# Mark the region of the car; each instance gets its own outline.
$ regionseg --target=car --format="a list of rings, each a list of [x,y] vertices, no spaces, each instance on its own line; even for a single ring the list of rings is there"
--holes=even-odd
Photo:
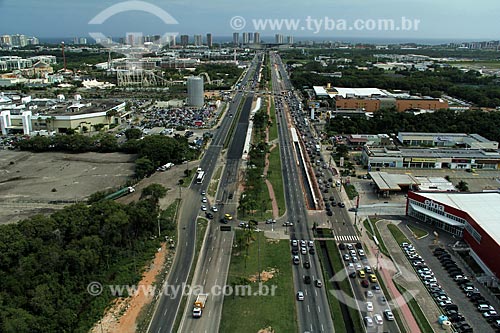
[[[367,298],[372,298],[374,295],[372,291],[369,290],[365,292],[366,299]]]
[[[298,291],[296,296],[298,301],[303,301],[304,299],[304,293],[302,291]]]
[[[472,286],[468,285],[462,288],[464,292],[469,293],[467,292],[479,291],[478,289]]]
[[[301,254],[303,255],[307,255],[307,249],[305,247],[301,247]]]
[[[291,251],[292,254],[294,255],[298,255],[299,253],[298,247],[293,247]]]
[[[299,265],[300,261],[299,257],[295,255],[292,259],[294,264],[297,265]]]
[[[218,208],[216,206],[212,206],[211,210],[214,212],[218,212]]]
[[[339,207],[344,208],[345,208],[345,204],[343,202],[339,202],[338,205]]]
[[[380,293],[381,291],[380,286],[378,284],[374,284],[372,287],[372,291],[373,289],[375,293]]]
[[[214,215],[212,213],[208,212],[207,211],[206,216],[208,219],[213,219],[214,217]]]
[[[385,311],[383,312],[386,319],[386,320],[390,321],[394,321],[394,316],[391,310],[389,309],[385,309],[387,310],[383,310]]]
[[[365,255],[364,250],[360,249],[358,251],[358,255],[360,256],[364,256]]]
[[[353,263],[349,263],[347,266],[348,270],[355,270],[355,267]]]
[[[373,272],[372,268],[370,267],[372,266],[367,265],[363,267],[365,268],[364,269],[365,273],[370,274],[374,273]]]
[[[387,300],[386,300],[385,296],[380,296],[378,299],[378,301],[380,305],[384,305],[387,304]]]
[[[373,320],[370,316],[366,316],[364,317],[365,325],[368,327],[373,327],[374,325]]]
[[[375,274],[370,274],[369,277],[370,282],[375,283],[377,282],[377,278]]]
[[[342,250],[342,251],[346,249],[346,247],[344,243],[340,243],[339,245],[339,249]]]
[[[438,302],[438,304],[441,308],[442,307],[453,304],[454,303],[450,300],[452,299],[448,299],[443,301]]]
[[[354,265],[356,270],[361,270],[362,269],[362,265],[359,263],[355,263]],[[366,269],[365,272],[366,274]]]
[[[303,264],[303,267],[307,269],[311,268],[309,267],[311,266],[309,261],[305,261]]]
[[[350,255],[346,253],[346,254],[343,255],[344,262],[345,261],[349,261],[350,259]]]
[[[206,194],[206,191],[204,190],[203,190],[199,193],[203,196],[207,195]]]
[[[356,255],[352,255],[351,258],[352,262],[356,263],[357,261],[358,263],[358,259]]]
[[[441,302],[447,301],[451,301],[451,299],[446,295],[439,295],[435,297],[436,301]]]
[[[361,286],[365,288],[368,288],[369,284],[369,281],[367,280],[362,280],[361,282]]]
[[[327,210],[329,211],[326,211],[326,215],[329,216],[333,216],[333,212],[331,210]]]
[[[381,315],[379,314],[374,314],[373,318],[374,322],[378,325],[383,325],[383,319]]]
[[[351,243],[347,243],[349,244],[346,244],[348,250],[353,250],[354,248],[354,247]]]
[[[491,311],[483,312],[482,314],[484,318],[497,317],[499,316],[498,312],[493,310],[489,310]]]
[[[201,210],[203,211],[207,211],[207,207],[205,205],[201,205]]]
[[[358,270],[358,274],[360,278],[365,278],[366,275],[365,274],[364,270]]]
[[[307,284],[311,284],[311,277],[307,275],[305,276],[304,277],[304,283]]]
[[[310,248],[314,246],[314,241],[310,240],[309,242],[308,240],[308,245]]]
[[[226,224],[229,222],[223,218],[220,218],[219,221],[221,223]]]
[[[294,239],[293,240],[292,238],[291,243],[293,247],[298,247],[298,240]]]
[[[321,281],[317,279],[316,281],[315,279],[315,286],[319,288],[321,288],[323,284],[322,283]]]
[[[233,199],[233,193],[230,193],[228,197],[229,200]]]
[[[232,220],[233,218],[231,214],[227,213],[224,215],[224,218],[228,220]]]
[[[310,248],[309,250],[309,254],[314,255],[315,253],[315,249],[314,248]]]
[[[355,277],[357,276],[355,272],[351,272],[350,274],[349,272],[349,277],[353,278],[357,278]]]
[[[292,226],[293,226],[293,223],[289,221],[287,221],[283,223],[283,226],[287,227]]]
[[[207,203],[208,201],[206,197],[202,197],[201,201],[203,202],[201,203]]]
[[[301,247],[306,247],[307,244],[305,240],[300,240],[299,242]]]
[[[485,304],[479,304],[477,307],[478,311],[482,312],[495,311],[494,307],[488,304],[484,303]]]

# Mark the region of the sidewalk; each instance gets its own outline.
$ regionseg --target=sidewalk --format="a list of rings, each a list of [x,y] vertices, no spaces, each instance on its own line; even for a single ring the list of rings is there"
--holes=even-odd
[[[361,240],[369,250],[368,258],[373,267],[375,267],[381,275],[389,293],[388,298],[389,299],[393,300],[394,304],[392,306],[393,311],[398,311],[407,332],[416,333],[421,331],[410,309],[395,284],[393,280],[394,277],[399,271],[398,267],[391,260],[385,259],[380,253],[379,258],[383,259],[381,261],[374,257],[379,251],[377,246],[371,238],[369,238],[366,232],[362,232]]]

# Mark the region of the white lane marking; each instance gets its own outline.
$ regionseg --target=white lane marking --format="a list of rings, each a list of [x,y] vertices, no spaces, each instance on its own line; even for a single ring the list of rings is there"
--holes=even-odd
[[[310,308],[308,304],[307,306],[308,312],[310,312]]]
[[[165,309],[164,313],[164,317],[167,313],[168,311],[168,309],[169,308]]]
[[[319,305],[318,306],[318,313],[321,312],[321,309]]]

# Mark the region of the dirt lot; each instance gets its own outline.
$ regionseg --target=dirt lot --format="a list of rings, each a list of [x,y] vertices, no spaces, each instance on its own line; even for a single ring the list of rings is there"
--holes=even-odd
[[[63,206],[59,204],[55,204],[54,201],[80,201],[97,191],[115,188],[124,184],[134,173],[133,155],[129,155],[117,153],[104,154],[90,153],[79,154],[47,153],[36,154],[27,152],[0,150],[0,223],[11,223],[38,213],[48,213]]]

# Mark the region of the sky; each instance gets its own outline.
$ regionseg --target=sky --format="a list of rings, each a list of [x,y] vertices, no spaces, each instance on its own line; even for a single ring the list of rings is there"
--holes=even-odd
[[[500,9],[500,1],[494,0],[321,0],[312,1],[296,0],[281,1],[259,0],[160,0],[138,1],[96,0],[0,0],[0,35],[18,33],[45,38],[50,37],[89,37],[89,32],[98,32],[108,36],[123,36],[128,32],[151,34],[177,33],[190,35],[211,33],[215,36],[228,36],[235,32],[260,32],[261,36],[272,36],[276,34],[291,35],[297,37],[315,37],[333,41],[337,37],[403,39],[494,40],[500,39],[500,25],[497,20]],[[394,29],[386,29],[382,20],[392,20]],[[278,24],[271,28],[268,19]],[[284,23],[279,30],[279,22]]]

